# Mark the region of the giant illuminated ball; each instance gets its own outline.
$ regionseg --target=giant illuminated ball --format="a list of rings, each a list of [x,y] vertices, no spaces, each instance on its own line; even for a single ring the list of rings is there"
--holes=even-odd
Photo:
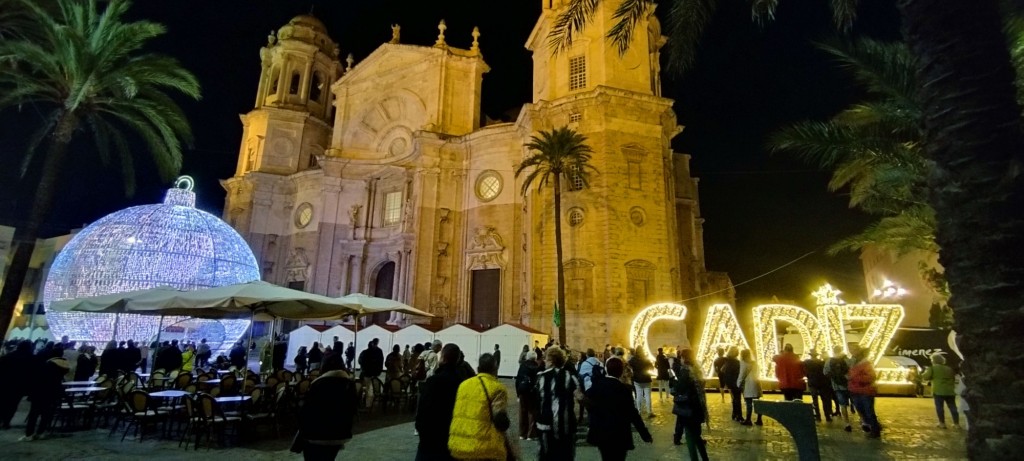
[[[181,177],[176,185],[186,187],[169,189],[163,203],[131,207],[105,216],[76,234],[54,260],[45,284],[43,301],[47,306],[53,301],[103,295],[164,286],[185,290],[192,290],[260,280],[257,261],[244,239],[230,226],[212,214],[196,209],[191,177]],[[46,318],[55,337],[66,335],[72,340],[100,345],[110,340],[134,340],[148,343],[156,338],[161,320],[159,316],[131,314],[108,314],[47,311]],[[213,350],[227,350],[249,327],[249,319],[200,320],[183,317],[167,317],[162,320],[165,332],[160,339],[199,340],[206,337]]]

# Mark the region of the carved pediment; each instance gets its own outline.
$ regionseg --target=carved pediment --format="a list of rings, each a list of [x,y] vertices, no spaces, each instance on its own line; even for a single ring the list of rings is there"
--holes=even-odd
[[[309,278],[309,274],[311,269],[311,265],[309,261],[304,248],[296,247],[291,252],[285,264],[286,278],[286,282],[305,281]]]
[[[467,270],[487,269],[504,268],[507,264],[504,256],[505,248],[501,237],[493,226],[480,226],[475,229],[475,234],[470,242],[466,251],[466,266]]]

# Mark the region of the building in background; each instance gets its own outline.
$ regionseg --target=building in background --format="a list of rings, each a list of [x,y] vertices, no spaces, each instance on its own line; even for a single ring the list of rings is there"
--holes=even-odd
[[[329,37],[323,24],[310,14],[296,17],[269,38],[263,49],[255,109],[241,116],[243,131],[236,174],[222,183],[227,192],[223,217],[252,245],[265,281],[332,296],[358,292],[399,300],[435,313],[445,325],[466,323],[485,328],[512,321],[550,332],[556,293],[553,219],[562,219],[569,345],[627,344],[631,317],[650,303],[691,299],[703,293],[719,293],[701,302],[689,301],[690,319],[699,319],[700,305],[735,301],[728,275],[706,271],[697,182],[689,172],[689,155],[673,152],[670,140],[681,132],[669,99],[661,97],[659,54],[665,39],[653,14],[641,20],[629,51],[621,57],[602,36],[611,24],[614,2],[602,2],[593,24],[563,53],[552,55],[545,39],[564,1],[547,1],[526,46],[534,55],[532,103],[524,104],[514,121],[481,122],[481,88],[487,67],[479,32],[451,39],[442,22],[435,44],[402,44],[399,32],[364,59],[340,61],[340,46]],[[554,217],[550,187],[531,190],[524,198],[513,170],[529,153],[525,146],[536,133],[567,125],[586,136],[594,152],[592,163],[599,173],[585,190],[571,174],[563,192],[562,216]],[[651,334],[686,343],[685,326],[661,321]],[[387,314],[371,321],[401,325],[408,320]],[[448,44],[448,39],[471,46],[462,49]]]
[[[32,255],[29,267],[19,300],[15,307],[14,315],[9,329],[6,333],[5,339],[25,338],[32,339],[39,337],[51,338],[43,304],[43,292],[44,284],[50,268],[58,253],[71,239],[78,229],[69,234],[45,239],[38,239]],[[0,226],[0,288],[4,284],[9,260],[13,255],[13,238],[15,227]]]
[[[930,252],[916,251],[898,256],[872,246],[866,246],[861,253],[865,283],[870,302],[895,302],[903,305],[905,309],[904,327],[950,328],[951,312],[946,304],[946,299],[926,281],[922,269],[942,272],[942,268],[938,261],[938,255]]]

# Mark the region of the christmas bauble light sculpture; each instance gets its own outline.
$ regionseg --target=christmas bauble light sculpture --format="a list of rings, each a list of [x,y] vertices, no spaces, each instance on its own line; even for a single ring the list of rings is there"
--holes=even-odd
[[[192,178],[183,175],[167,193],[163,203],[131,207],[105,216],[76,234],[56,257],[47,277],[44,290],[44,302],[48,307],[53,301],[103,295],[166,286],[184,290],[192,290],[260,280],[260,274],[255,257],[242,237],[226,223],[212,214],[196,209]],[[214,320],[131,314],[108,314],[69,312],[46,312],[46,318],[55,337],[67,335],[69,339],[101,346],[109,340],[134,340],[148,343],[156,338],[160,324],[164,326],[161,339],[199,340],[205,337],[213,350],[226,351],[249,328],[249,319],[226,319]]]

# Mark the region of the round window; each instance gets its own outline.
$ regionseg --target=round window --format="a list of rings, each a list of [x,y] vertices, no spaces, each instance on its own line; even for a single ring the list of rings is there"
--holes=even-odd
[[[576,227],[582,224],[584,220],[584,213],[582,209],[574,207],[568,211],[568,222],[571,227]]]
[[[299,228],[304,228],[309,225],[313,217],[313,208],[311,204],[307,202],[300,204],[296,210],[295,215],[295,225]]]
[[[501,176],[496,172],[491,169],[480,174],[477,179],[476,184],[476,194],[481,201],[491,201],[499,195],[502,189],[502,183]]]
[[[633,207],[630,211],[629,217],[631,222],[638,227],[642,227],[645,223],[646,219],[644,210],[640,207]]]

